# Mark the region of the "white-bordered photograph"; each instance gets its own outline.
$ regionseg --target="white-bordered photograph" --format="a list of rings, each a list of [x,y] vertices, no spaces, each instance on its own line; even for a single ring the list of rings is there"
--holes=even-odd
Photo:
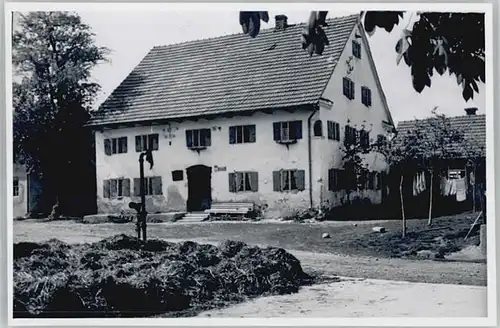
[[[491,4],[372,3],[270,4],[220,3],[10,3],[6,3],[6,33],[8,188],[8,312],[10,325],[144,325],[183,325],[420,325],[481,326],[496,324],[495,217],[493,155],[493,49]]]

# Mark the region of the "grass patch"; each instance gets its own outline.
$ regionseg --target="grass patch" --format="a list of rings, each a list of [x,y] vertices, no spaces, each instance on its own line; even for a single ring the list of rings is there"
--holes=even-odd
[[[34,243],[19,243],[14,245],[14,317],[136,317],[160,315],[165,316],[182,316],[191,315],[203,310],[224,306],[262,295],[296,293],[301,285],[312,282],[313,278],[304,273],[298,260],[281,248],[265,248],[253,247],[241,242],[226,241],[217,246],[199,244],[192,242],[172,243],[156,239],[138,244],[135,238],[122,234],[91,244],[69,245],[54,239],[42,244]]]
[[[429,251],[435,254],[435,259],[440,259],[449,254],[460,250],[470,245],[479,245],[479,226],[476,227],[466,241],[464,238],[468,232],[477,214],[466,213],[466,214],[436,218],[433,223],[432,227],[427,226],[427,220],[421,219],[409,220],[407,223],[408,228],[406,236],[402,238],[402,222],[392,221],[382,224],[389,231],[385,233],[364,232],[357,237],[344,241],[343,247],[352,249],[352,252],[357,252],[386,257],[393,257],[416,258],[419,251]]]

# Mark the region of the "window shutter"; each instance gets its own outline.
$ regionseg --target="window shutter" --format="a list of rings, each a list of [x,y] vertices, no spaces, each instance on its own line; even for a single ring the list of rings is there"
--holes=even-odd
[[[104,142],[104,148],[105,154],[109,156],[109,154],[110,156],[112,152],[111,149],[111,140],[109,139],[105,139]]]
[[[336,135],[335,140],[340,141],[340,125],[337,123],[335,123],[335,127]]]
[[[250,132],[250,138],[249,142],[256,142],[256,125],[251,125],[249,126]]]
[[[334,176],[334,171],[333,169],[329,169],[328,172],[328,189],[329,191],[333,191],[334,189],[334,181],[333,174]]]
[[[128,197],[130,197],[130,179],[128,178],[126,178],[122,180],[123,196]]]
[[[142,150],[141,136],[135,136],[135,146],[136,152],[141,152]]]
[[[318,136],[318,137],[323,135],[322,130],[322,124],[321,120],[316,120],[314,123],[314,136]],[[329,123],[327,120],[327,124],[329,127]]]
[[[152,177],[151,180],[153,195],[161,195],[163,194],[162,189],[162,181],[161,176],[156,176],[158,177]]]
[[[110,180],[104,180],[103,183],[103,197],[106,198],[110,198]]]
[[[349,81],[350,87],[350,93],[351,99],[350,97],[351,101],[353,99],[355,99],[355,85],[353,81]]]
[[[349,96],[348,89],[348,82],[347,78],[344,77],[343,80],[343,94],[348,97]]]
[[[128,139],[127,137],[123,137],[121,138],[122,142],[121,140],[122,147],[122,151],[123,153],[127,153],[128,151]]]
[[[302,139],[302,121],[295,121],[296,137],[297,141],[299,139]]]
[[[230,173],[228,174],[229,186],[229,192],[236,192],[236,184],[235,173]]]
[[[185,135],[186,133],[186,145],[188,148],[192,148],[193,146],[193,135],[192,130],[186,130]]]
[[[234,126],[230,126],[229,129],[229,143],[231,144],[235,144],[236,135],[235,128]]]
[[[149,135],[149,149],[154,150],[158,150],[159,148],[159,135],[157,134],[153,134]]]
[[[211,130],[209,129],[203,129],[204,134],[205,146],[207,147],[211,146]]]
[[[116,179],[112,179],[110,182],[110,196],[113,197],[117,197],[117,181]]]
[[[345,133],[344,139],[346,143],[350,143],[350,128],[347,124],[345,127],[344,135]]]
[[[281,172],[279,171],[273,171],[273,191],[281,191]]]
[[[133,189],[134,187],[133,195],[138,197],[139,195],[140,197],[140,178],[134,178],[133,181],[134,179],[134,184]]]
[[[300,191],[305,190],[305,171],[303,170],[297,170],[296,174],[295,176],[297,189]]]
[[[273,128],[274,140],[277,141],[281,140],[281,135],[280,126],[281,126],[280,122],[274,122],[273,124]]]
[[[249,172],[250,178],[251,191],[257,192],[258,190],[258,172]]]

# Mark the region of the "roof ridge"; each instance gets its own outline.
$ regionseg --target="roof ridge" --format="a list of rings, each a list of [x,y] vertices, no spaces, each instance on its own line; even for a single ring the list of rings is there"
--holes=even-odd
[[[214,40],[246,35],[242,32],[238,32],[236,33],[231,33],[212,37],[190,40],[182,41],[173,43],[153,46],[150,51],[154,49],[167,49],[171,47],[188,44],[192,43],[212,41]],[[326,22],[332,22],[335,20],[345,19],[348,18],[352,18],[355,16],[359,16],[359,14],[352,14],[350,15],[340,16],[326,19]],[[275,27],[268,27],[260,30],[259,35],[265,33],[276,32]],[[294,28],[299,27],[306,24],[306,22],[301,22],[299,23],[287,25],[287,28],[291,27]]]
[[[484,117],[487,115],[485,114],[476,114],[474,115],[464,115],[450,116],[446,116],[447,119],[462,118],[468,117],[466,118],[475,117]],[[398,121],[398,125],[402,123],[409,123],[418,121],[422,121],[434,119],[437,117],[427,117],[425,118],[418,118],[411,120],[404,120]]]

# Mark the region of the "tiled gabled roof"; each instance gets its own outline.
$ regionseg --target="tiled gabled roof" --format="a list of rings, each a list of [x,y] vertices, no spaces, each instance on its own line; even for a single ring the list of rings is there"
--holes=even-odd
[[[465,116],[448,117],[447,119],[452,127],[464,133],[464,137],[469,141],[468,143],[472,148],[476,152],[482,156],[486,157],[486,115],[463,115]],[[396,139],[399,139],[406,134],[413,132],[418,124],[428,136],[432,136],[430,129],[430,120],[434,120],[437,118],[428,118],[428,119],[405,121],[400,121],[397,127],[398,135]],[[465,150],[459,145],[455,144],[450,146],[449,151],[459,154],[464,154]]]
[[[358,21],[358,14],[328,20],[328,26],[325,30],[330,43],[321,56],[315,55],[311,57],[301,46],[301,35],[304,24],[292,25],[283,30],[265,29],[255,39],[243,34],[238,34],[165,46],[154,47],[131,73],[112,93],[91,118],[89,125],[96,125],[176,118],[307,105],[318,102],[352,31]]]

